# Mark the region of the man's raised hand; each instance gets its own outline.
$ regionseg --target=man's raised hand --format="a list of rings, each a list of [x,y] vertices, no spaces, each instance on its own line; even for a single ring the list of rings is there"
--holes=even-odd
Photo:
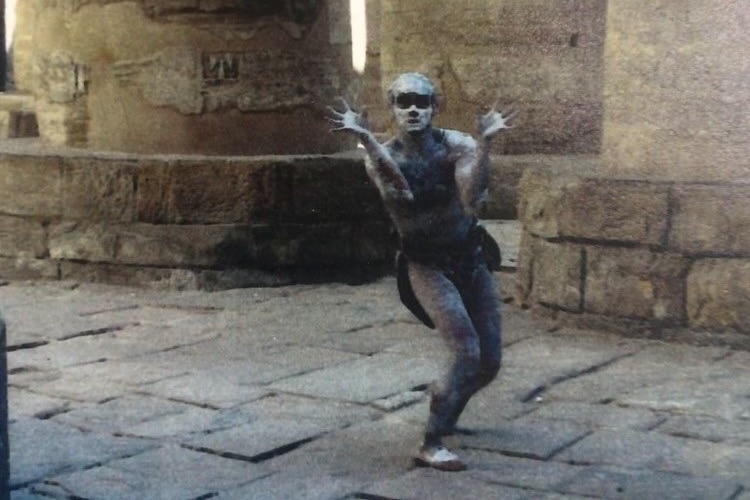
[[[512,128],[510,121],[517,115],[517,111],[512,107],[506,111],[497,111],[497,103],[495,103],[492,108],[487,114],[479,116],[477,120],[477,130],[481,137],[485,139],[490,139],[502,130]]]
[[[348,132],[360,136],[369,133],[369,126],[366,113],[359,114],[352,109],[344,98],[339,98],[345,110],[341,112],[332,107],[327,108],[330,114],[327,120],[333,124],[332,132]]]

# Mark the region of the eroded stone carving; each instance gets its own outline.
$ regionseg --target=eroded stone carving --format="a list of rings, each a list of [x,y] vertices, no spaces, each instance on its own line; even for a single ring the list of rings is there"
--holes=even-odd
[[[287,109],[311,104],[316,100],[320,89],[339,88],[339,78],[334,66],[327,56],[303,56],[294,52],[282,50],[254,52],[199,52],[188,49],[175,48],[162,51],[149,58],[136,61],[122,61],[114,64],[114,74],[121,84],[137,87],[147,101],[156,106],[169,106],[184,114],[195,114],[235,108],[241,111],[266,111]]]

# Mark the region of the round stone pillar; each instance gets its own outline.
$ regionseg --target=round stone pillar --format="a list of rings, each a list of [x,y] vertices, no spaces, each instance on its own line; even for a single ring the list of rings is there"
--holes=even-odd
[[[270,154],[330,153],[353,147],[349,138],[329,133],[329,126],[324,117],[324,109],[336,96],[356,94],[359,80],[352,67],[348,0],[326,0],[239,2],[232,0],[121,1],[95,0],[55,2],[30,0],[19,3],[16,43],[16,79],[19,90],[34,93],[42,138],[52,144],[143,153]]]

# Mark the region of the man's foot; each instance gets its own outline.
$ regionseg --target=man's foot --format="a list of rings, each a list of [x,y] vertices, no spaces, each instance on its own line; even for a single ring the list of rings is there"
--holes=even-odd
[[[415,458],[414,461],[417,466],[424,467],[431,467],[443,471],[448,471],[453,472],[466,470],[467,466],[456,455],[443,446],[438,446],[434,447],[423,447]]]

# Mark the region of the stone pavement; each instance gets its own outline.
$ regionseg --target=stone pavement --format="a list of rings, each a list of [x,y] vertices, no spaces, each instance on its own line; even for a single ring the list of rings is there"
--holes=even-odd
[[[417,449],[427,412],[426,388],[445,360],[444,349],[435,333],[417,324],[398,302],[393,277],[365,285],[328,284],[206,292],[173,292],[68,282],[12,282],[0,287],[0,303],[8,322],[9,349],[11,473],[12,499],[353,499],[546,499],[607,498],[650,499],[750,499],[750,353],[722,348],[660,343],[550,326],[510,304],[505,304],[505,353],[502,377],[473,400],[460,424],[464,430],[449,443],[468,461],[469,471],[447,474],[412,466],[410,455]],[[506,298],[514,275],[501,272]]]

